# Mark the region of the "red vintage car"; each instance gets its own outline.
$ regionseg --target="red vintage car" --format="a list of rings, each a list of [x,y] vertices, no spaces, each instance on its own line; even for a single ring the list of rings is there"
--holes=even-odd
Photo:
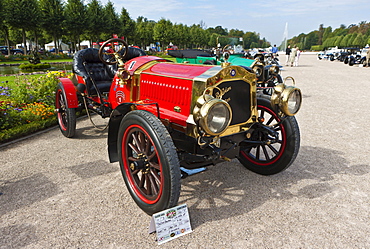
[[[88,48],[75,53],[73,69],[76,77],[73,79],[61,78],[56,93],[56,108],[60,129],[65,137],[74,137],[76,128],[76,111],[85,108],[109,119],[108,140],[108,150],[110,162],[119,162],[124,180],[131,195],[139,207],[149,215],[177,205],[181,186],[181,177],[187,176],[183,169],[195,169],[213,165],[236,157],[248,169],[259,174],[269,175],[278,173],[290,166],[297,156],[300,145],[300,134],[298,124],[294,116],[300,109],[302,98],[301,91],[297,87],[279,84],[267,92],[257,86],[257,77],[253,68],[233,66],[226,62],[219,66],[213,65],[199,65],[174,63],[155,56],[147,56],[139,49],[129,47],[124,40],[114,38],[105,42],[100,49]],[[118,42],[113,52],[105,50],[106,45]]]

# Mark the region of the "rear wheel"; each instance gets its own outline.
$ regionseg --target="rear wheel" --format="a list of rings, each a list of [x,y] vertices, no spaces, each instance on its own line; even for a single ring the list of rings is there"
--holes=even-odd
[[[298,124],[295,117],[288,117],[280,123],[281,120],[277,114],[273,111],[269,100],[265,99],[258,99],[258,109],[259,117],[262,117],[264,120],[263,124],[269,126],[275,130],[279,134],[279,138],[276,143],[263,145],[250,145],[241,147],[238,159],[248,169],[256,173],[264,175],[270,175],[278,173],[289,167],[295,159],[298,153],[300,145],[300,134]],[[267,139],[267,135],[258,131],[253,132],[250,140],[259,141],[264,141]]]
[[[76,125],[76,110],[73,108],[68,108],[68,106],[65,91],[62,84],[60,82],[57,87],[56,94],[56,102],[55,102],[59,127],[62,133],[65,137],[70,138],[74,136],[75,135]]]
[[[120,125],[118,136],[118,150],[122,174],[130,194],[138,206],[145,212],[150,215],[155,213],[177,205],[178,200],[180,193],[180,182],[181,176],[180,167],[176,151],[172,139],[164,126],[157,117],[146,111],[136,110],[127,114],[123,119]]]

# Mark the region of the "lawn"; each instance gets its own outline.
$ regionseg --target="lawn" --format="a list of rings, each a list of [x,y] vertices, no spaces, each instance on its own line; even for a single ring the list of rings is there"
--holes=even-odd
[[[11,88],[12,88],[16,87],[15,82],[14,84],[15,79],[20,77],[24,77],[25,76],[20,76],[16,75],[18,76],[0,76],[0,86],[7,86]],[[41,76],[36,74],[34,75],[28,75],[29,78],[36,78]]]

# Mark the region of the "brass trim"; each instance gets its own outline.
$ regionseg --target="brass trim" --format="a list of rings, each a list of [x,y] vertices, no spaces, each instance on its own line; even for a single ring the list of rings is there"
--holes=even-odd
[[[186,130],[186,134],[193,137],[199,137],[194,119],[193,114],[197,99],[202,95],[205,89],[211,86],[216,87],[220,84],[229,81],[242,80],[249,84],[251,89],[250,96],[251,116],[246,122],[230,126],[222,133],[218,136],[225,136],[237,133],[243,131],[248,130],[252,123],[256,122],[258,116],[257,105],[257,79],[255,74],[250,72],[243,68],[238,66],[231,66],[224,68],[216,66],[211,68],[201,75],[195,78],[193,82],[193,88],[191,108],[191,114],[188,118],[187,123],[188,126]]]

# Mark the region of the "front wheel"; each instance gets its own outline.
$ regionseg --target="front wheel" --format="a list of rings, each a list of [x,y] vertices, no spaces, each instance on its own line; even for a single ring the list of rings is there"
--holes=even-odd
[[[56,94],[56,101],[55,103],[57,112],[57,116],[59,127],[62,133],[65,137],[70,138],[74,136],[75,135],[76,125],[76,110],[73,108],[68,108],[68,106],[65,91],[63,87],[62,83],[59,83],[57,87]]]
[[[355,59],[351,59],[353,58],[349,59],[348,64],[350,65],[348,66],[353,66],[355,63]]]
[[[122,174],[127,187],[130,194],[138,206],[145,212],[150,215],[163,210],[173,207],[177,204],[180,193],[180,181],[181,177],[180,166],[174,144],[171,137],[166,129],[159,119],[149,112],[140,110],[136,110],[128,113],[121,122],[118,135],[118,151]]]
[[[300,134],[298,124],[294,116],[288,117],[281,122],[280,117],[273,111],[269,100],[265,99],[258,99],[258,107],[259,118],[263,118],[264,120],[263,124],[273,128],[279,135],[278,141],[275,143],[263,145],[250,145],[241,147],[240,150],[238,159],[246,168],[256,173],[264,175],[270,175],[278,173],[286,169],[293,163],[298,153],[300,145]],[[252,134],[250,140],[259,141],[263,141],[267,140],[267,135],[256,130]]]

